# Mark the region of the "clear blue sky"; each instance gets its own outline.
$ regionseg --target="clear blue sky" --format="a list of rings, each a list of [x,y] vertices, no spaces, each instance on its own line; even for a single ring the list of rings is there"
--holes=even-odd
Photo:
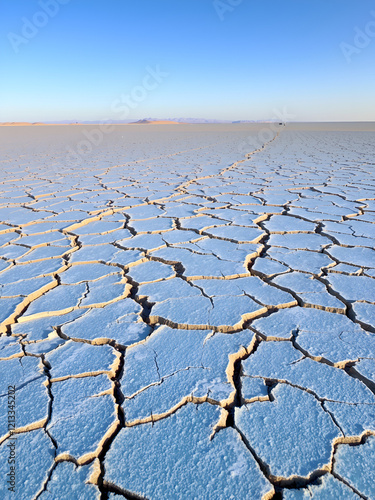
[[[93,120],[152,117],[200,117],[220,119],[264,119],[274,117],[274,108],[286,108],[296,121],[375,120],[375,3],[371,0],[144,0],[64,0],[55,16],[40,14],[42,0],[0,0],[0,121]],[[148,72],[147,67],[157,68],[168,74],[150,90],[140,89]],[[135,95],[139,102],[132,101],[127,114],[122,99],[128,95]],[[372,34],[363,40],[355,40],[356,27]],[[343,41],[356,50],[345,57],[341,46]],[[25,29],[25,20],[45,26]]]

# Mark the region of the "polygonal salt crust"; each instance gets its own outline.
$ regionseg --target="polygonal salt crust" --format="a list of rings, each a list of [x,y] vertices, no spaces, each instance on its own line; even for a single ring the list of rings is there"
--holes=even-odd
[[[253,401],[261,398],[264,399],[268,398],[268,388],[263,379],[258,378],[254,378],[244,375],[241,379],[241,393],[243,398],[245,402]]]
[[[354,236],[359,237],[375,238],[375,225],[357,220],[353,219],[351,219],[345,222],[349,226],[352,231]]]
[[[151,250],[166,247],[166,244],[163,238],[163,234],[142,234],[129,238],[123,239],[118,241],[118,244],[122,247],[126,249],[138,249]]]
[[[264,222],[264,225],[270,233],[283,233],[306,232],[315,232],[316,224],[300,219],[296,217],[292,217],[287,215],[273,215],[270,220]]]
[[[16,435],[16,442],[10,438],[0,445],[0,472],[3,479],[0,483],[0,497],[6,499],[16,498],[20,500],[28,500],[36,497],[38,493],[42,491],[45,482],[54,463],[55,450],[51,441],[43,429]],[[10,445],[15,442],[16,448],[16,483],[14,492],[7,489],[12,485],[7,483],[6,474],[10,473],[10,465],[8,462],[10,451]]]
[[[158,281],[164,279],[170,278],[175,276],[175,272],[173,268],[169,265],[154,261],[148,261],[135,266],[131,267],[128,274],[132,280],[138,283],[148,283]]]
[[[375,356],[371,359],[361,359],[357,362],[355,364],[355,370],[368,380],[370,380],[375,383]],[[370,355],[373,353],[369,353]]]
[[[86,292],[79,304],[80,307],[99,306],[115,301],[117,301],[124,296],[128,295],[129,287],[124,281],[123,276],[117,273],[86,284]]]
[[[228,298],[219,297],[212,300],[204,296],[196,297],[169,299],[155,305],[151,311],[150,320],[155,324],[165,319],[169,324],[178,325],[190,325],[196,328],[224,327],[225,326],[233,327],[244,320],[241,316],[252,315],[257,311],[265,309],[247,296],[240,296],[232,303],[228,303]]]
[[[253,276],[248,277],[228,280],[194,280],[193,284],[203,289],[204,293],[210,297],[221,296],[238,296],[246,294],[265,305],[295,305],[297,304],[294,298],[288,293],[271,286],[265,283],[257,277]]]
[[[269,245],[275,247],[283,247],[294,250],[303,250],[318,251],[332,243],[329,239],[325,237],[318,234],[313,233],[309,234],[305,233],[293,233],[291,234],[272,234],[269,239],[268,242]]]
[[[353,235],[353,231],[350,226],[348,221],[342,221],[338,222],[330,221],[324,221],[323,226],[323,231],[328,233],[335,237],[336,237],[335,233],[339,233],[344,234]]]
[[[323,470],[329,466],[332,450],[332,442],[341,435],[331,418],[322,408],[320,404],[313,395],[285,384],[279,384],[272,391],[274,401],[255,402],[240,408],[235,408],[235,424],[244,435],[262,461],[269,465],[272,476],[277,478],[308,477],[316,470]]]
[[[22,232],[24,235],[41,234],[46,234],[49,232],[60,231],[65,228],[67,224],[48,221],[49,222],[41,222],[33,224],[29,224],[25,226],[22,226]]]
[[[265,379],[285,381],[291,384],[311,391],[319,397],[329,400],[351,403],[366,403],[375,405],[375,396],[367,387],[358,380],[351,377],[343,370],[303,357],[302,353],[295,349],[290,342],[262,342],[257,351],[242,363],[243,374],[252,377],[260,377]]]
[[[17,259],[17,263],[22,263],[26,262],[37,261],[46,259],[62,257],[66,255],[72,251],[72,246],[50,246],[45,246],[39,247],[24,255],[22,257]]]
[[[354,492],[353,490],[330,474],[326,474],[315,482],[302,489],[283,489],[283,500],[311,500],[336,499],[355,500],[359,500],[361,497]]]
[[[268,204],[273,205],[283,205],[289,202],[293,202],[293,201],[298,199],[298,195],[295,193],[280,189],[281,190],[271,190],[263,189],[261,194],[257,195]]]
[[[11,298],[0,298],[0,323],[1,323],[7,320],[9,316],[10,316],[15,313],[16,310],[19,305],[24,301],[24,297],[15,297]]]
[[[255,197],[250,195],[245,195],[237,194],[233,195],[227,194],[225,195],[221,195],[216,197],[217,200],[222,203],[227,203],[236,204],[240,205],[245,204],[262,205],[262,203],[259,199]]]
[[[148,219],[157,217],[165,214],[164,210],[160,209],[162,208],[157,205],[153,204],[145,205],[128,209],[126,210],[126,214],[130,216],[131,219],[136,220]]]
[[[50,259],[46,261],[42,261],[34,263],[26,264],[19,264],[12,267],[8,270],[3,271],[0,275],[0,283],[3,285],[17,282],[22,281],[28,279],[50,275],[57,272],[63,268],[64,264],[61,259]]]
[[[203,233],[210,235],[239,243],[256,243],[260,241],[265,234],[263,231],[258,228],[251,227],[247,227],[231,225],[227,226],[220,226],[206,229]]]
[[[371,304],[364,302],[355,302],[352,307],[355,314],[356,319],[360,322],[365,325],[369,325],[370,327],[375,329],[375,304]]]
[[[356,404],[328,401],[324,403],[324,407],[332,414],[346,437],[354,437],[358,440],[364,433],[370,431],[375,432],[375,403]]]
[[[99,447],[105,435],[115,428],[117,417],[114,398],[107,392],[111,390],[111,384],[107,376],[101,375],[94,377],[74,378],[60,382],[53,383],[51,390],[53,397],[52,415],[47,428],[57,445],[56,455],[65,455],[73,457],[77,460],[88,455],[92,457]]]
[[[206,497],[213,500],[232,497],[239,498],[261,498],[274,489],[264,477],[255,461],[235,431],[230,428],[222,430],[210,441],[212,430],[219,417],[219,409],[207,404],[196,406],[189,404],[168,418],[155,423],[122,429],[106,455],[105,464],[106,471],[105,480],[116,485],[125,490],[135,492],[148,498],[166,499],[177,498],[202,498]]]
[[[15,244],[9,244],[0,248],[0,256],[4,259],[10,259],[8,260],[16,259],[20,257],[30,251],[30,248],[28,247]],[[12,263],[5,260],[0,259],[0,271],[2,271],[8,267]]]
[[[218,218],[214,216],[200,215],[195,216],[197,217],[184,218],[180,220],[181,227],[185,229],[194,229],[198,231],[201,231],[207,228],[218,226],[227,225],[230,223],[222,219]]]
[[[267,277],[271,277],[277,274],[282,273],[288,272],[290,268],[278,262],[266,257],[258,257],[255,261],[252,267],[252,271],[259,273]]]
[[[198,239],[202,239],[202,236],[192,231],[187,231],[189,230],[184,231],[175,229],[167,232],[162,233],[161,236],[164,241],[169,244],[176,244],[193,241]]]
[[[321,282],[304,273],[298,272],[291,272],[293,273],[284,274],[273,279],[273,282],[297,294],[302,300],[304,304],[310,304],[335,312],[345,313],[346,308],[344,303],[335,297],[329,294],[325,285]]]
[[[5,245],[18,238],[19,238],[19,234],[15,232],[7,232],[9,233],[1,234],[0,237],[0,247],[4,246]]]
[[[110,244],[96,245],[84,246],[77,251],[72,253],[70,258],[70,262],[73,263],[101,262],[118,264],[122,266],[126,266],[132,263],[143,259],[143,254],[138,251],[121,249]]]
[[[340,245],[356,247],[365,247],[374,248],[375,244],[375,238],[371,238],[364,236],[358,236],[350,234],[334,233],[330,233],[334,238]]]
[[[124,371],[122,382],[122,390],[125,397],[129,397],[148,385],[160,382],[161,378],[166,377],[190,367],[204,368],[208,369],[203,378],[207,381],[209,388],[209,382],[220,376],[222,382],[228,382],[225,374],[229,361],[229,355],[238,352],[241,346],[249,346],[253,338],[253,333],[247,330],[233,334],[227,334],[217,333],[212,336],[205,330],[175,330],[165,326],[160,326],[146,342],[134,347],[126,352]],[[133,371],[136,366],[138,371]]]
[[[87,218],[87,213],[83,211],[79,210],[72,210],[70,211],[62,212],[52,216],[48,218],[48,220],[55,221],[73,222],[77,222],[83,220]],[[59,208],[63,208],[61,206],[61,204]]]
[[[248,331],[230,335],[217,333],[211,337],[203,339],[202,332],[190,331],[187,340],[176,332],[164,330],[158,337],[159,345],[165,335],[174,336],[169,341],[173,350],[180,341],[184,358],[181,362],[174,359],[166,360],[164,354],[156,343],[151,344],[151,338],[145,345],[146,349],[152,348],[158,364],[158,372],[159,378],[150,383],[140,390],[138,394],[126,396],[123,405],[127,422],[134,421],[165,413],[188,398],[207,398],[216,402],[225,401],[234,397],[234,388],[229,379],[234,370],[229,358],[245,347],[250,345],[253,337],[252,333]],[[125,373],[131,372],[133,359],[137,359],[141,373],[148,368],[144,361],[137,357],[142,353],[146,354],[144,349],[139,348],[125,360]],[[193,343],[194,353],[190,353],[187,348],[189,342]],[[147,381],[152,376],[153,368],[145,373]],[[125,377],[124,384],[125,394],[129,387]]]
[[[324,254],[307,250],[293,250],[279,247],[281,248],[271,248],[267,250],[267,255],[273,259],[297,271],[302,271],[314,274],[320,274],[322,269],[329,266],[334,265],[334,261]]]
[[[327,250],[330,255],[341,262],[356,266],[375,267],[375,250],[368,248],[361,247],[355,248],[344,247],[333,245]]]
[[[104,497],[189,498],[270,498],[274,488],[264,479],[278,467],[299,467],[300,474],[318,467],[310,481],[278,482],[278,495],[287,498],[350,498],[375,496],[366,459],[351,452],[365,448],[369,434],[374,433],[375,409],[373,392],[375,344],[372,291],[375,237],[374,160],[368,132],[344,133],[279,127],[267,144],[259,137],[260,124],[236,125],[235,137],[224,124],[211,131],[181,125],[164,130],[138,129],[138,125],[116,128],[105,147],[96,147],[78,167],[65,153],[68,135],[75,144],[80,131],[62,127],[53,142],[45,126],[42,141],[19,157],[19,142],[5,143],[0,193],[0,291],[3,319],[0,338],[0,363],[5,385],[13,375],[18,376],[16,398],[20,443],[38,435],[28,446],[17,448],[18,498],[91,497]],[[177,274],[146,276],[139,286],[129,278],[154,257]],[[245,405],[264,421],[249,420],[251,439],[232,428],[234,408],[246,411]],[[344,446],[351,457],[341,463],[342,476],[335,470],[336,460],[328,455]],[[59,458],[44,429],[49,413],[53,418],[52,437],[56,434]],[[195,324],[178,324],[178,331],[156,323],[174,324],[169,318],[202,323],[199,331],[189,330]],[[7,434],[2,434],[0,466],[7,461]],[[116,479],[115,486],[102,481],[101,472]],[[131,437],[122,448],[116,445],[128,431]],[[332,424],[340,440],[331,439],[328,421]],[[85,484],[92,469],[91,479],[99,488]],[[359,482],[370,477],[369,491]],[[64,278],[77,273],[72,282],[64,285]],[[254,237],[258,243],[237,243]],[[114,452],[107,468],[106,454]],[[1,391],[6,404],[6,384]],[[167,318],[156,315],[161,309]],[[254,459],[262,466],[263,476]]]
[[[81,226],[77,228],[73,231],[75,235],[81,236],[89,234],[97,234],[102,235],[123,228],[125,221],[113,222],[104,219],[102,220],[97,220]]]
[[[375,302],[375,280],[364,276],[350,276],[338,274],[330,274],[327,278],[332,288],[343,298],[350,301],[361,301],[365,300],[369,302]]]
[[[90,374],[107,373],[114,369],[114,366],[117,359],[115,352],[111,347],[106,345],[100,346],[96,346],[80,342],[68,341],[59,348],[47,354],[46,359],[51,367],[50,372],[53,379],[61,379],[81,374],[90,373]]]
[[[119,344],[126,346],[140,341],[147,337],[151,330],[149,326],[140,321],[140,313],[142,309],[138,304],[131,299],[127,298],[106,306],[102,308],[92,309],[76,320],[69,323],[61,327],[63,334],[69,337],[94,341],[98,343],[112,340]]]
[[[153,233],[161,231],[168,231],[174,227],[174,220],[170,218],[159,217],[157,218],[142,220],[132,220],[128,222],[128,227],[133,229],[138,233]]]
[[[22,235],[16,242],[17,244],[32,247],[44,246],[48,244],[52,244],[55,246],[62,246],[64,247],[69,245],[70,243],[69,237],[59,232],[50,232],[50,233],[31,235]]]
[[[207,237],[196,242],[195,245],[197,251],[203,250],[203,253],[209,253],[225,260],[239,262],[245,262],[248,256],[254,256],[259,254],[262,247],[259,245],[243,243],[243,244],[234,243],[229,241],[207,238]]]
[[[360,272],[361,268],[346,264],[344,264],[340,263],[328,269],[329,274],[330,273],[336,273],[351,274],[355,274],[359,272]]]
[[[91,264],[76,264],[71,267],[63,273],[61,273],[61,284],[76,284],[80,283],[84,281],[91,281],[96,280],[115,273],[119,273],[120,267],[97,263],[93,263]]]
[[[18,338],[13,336],[6,336],[2,335],[4,336],[0,336],[0,360],[6,359],[11,357],[15,357],[22,354],[22,348]]]
[[[0,378],[0,394],[6,395],[8,392],[8,386],[15,387],[15,399],[10,399],[10,402],[14,401],[16,414],[15,428],[18,429],[33,427],[35,425],[41,427],[48,417],[48,409],[49,399],[47,390],[44,384],[47,380],[47,376],[44,372],[39,359],[32,357],[25,357],[1,361],[0,366],[1,377]],[[10,430],[14,430],[13,426],[8,427],[8,412],[2,412],[0,416],[0,438],[6,436]],[[9,421],[14,423],[13,419]]]
[[[235,210],[228,208],[223,208],[221,209],[209,210],[205,210],[201,213],[209,215],[220,218],[224,221],[230,221],[236,225],[243,226],[248,226],[257,227],[256,222],[259,218],[259,213],[244,213],[243,211]]]
[[[25,353],[38,356],[39,355],[46,354],[51,351],[55,349],[64,343],[65,343],[65,340],[61,338],[56,334],[56,336],[49,339],[36,342],[27,343],[26,340],[23,344]]]
[[[241,205],[236,205],[235,208],[236,210],[241,211],[247,212],[254,213],[258,214],[258,216],[262,216],[270,214],[274,215],[278,215],[285,211],[284,207],[272,206],[261,205],[257,206],[253,205],[248,205],[245,204]]]
[[[132,235],[128,229],[120,229],[108,233],[100,234],[95,234],[91,235],[91,234],[79,236],[78,240],[82,246],[93,245],[113,244],[122,239],[130,237]]]
[[[161,249],[153,252],[152,256],[160,258],[169,263],[181,263],[185,270],[184,275],[188,277],[194,277],[198,278],[209,277],[213,277],[236,276],[247,273],[247,270],[244,263],[227,261],[229,260],[220,259],[212,255],[200,255],[185,249],[176,248],[168,247],[170,248]]]
[[[87,287],[85,283],[81,283],[76,285],[61,285],[49,291],[32,302],[23,316],[24,319],[31,318],[37,319],[46,315],[61,314],[64,312],[70,312],[73,308],[78,307],[81,301],[84,297],[87,291]]]
[[[353,487],[365,497],[370,498],[374,498],[375,488],[375,471],[373,466],[375,461],[375,436],[369,436],[364,444],[356,446],[352,446],[345,444],[339,446],[335,455],[334,472],[337,474],[351,486]]]
[[[365,357],[375,349],[375,338],[373,334],[365,332],[360,326],[352,322],[346,316],[327,312],[315,309],[297,307],[279,311],[267,317],[255,320],[252,325],[260,334],[269,340],[278,339],[295,339],[296,344],[311,356],[322,357],[333,363],[341,364],[346,361],[355,360],[360,357]]]
[[[332,204],[328,203],[324,203],[320,200],[310,200],[308,201],[304,200],[301,204],[301,200],[295,204],[297,204],[304,208],[296,209],[292,208],[289,213],[294,214],[300,213],[304,210],[312,214],[316,214],[319,218],[323,219],[334,220],[340,220],[344,216],[349,216],[353,215],[353,210],[342,207],[336,206]],[[357,212],[357,210],[354,211]]]
[[[290,215],[303,218],[316,223],[324,221],[324,223],[329,220],[329,222],[334,221],[341,222],[342,218],[342,214],[329,213],[329,210],[323,210],[318,212],[310,210],[303,208],[299,208],[291,207],[288,213]]]
[[[62,325],[71,321],[84,314],[86,310],[75,310],[69,313],[60,315],[43,317],[38,319],[29,320],[24,316],[18,317],[18,323],[12,325],[11,328],[12,334],[26,336],[26,341],[37,341],[45,339],[51,336],[55,337],[56,335],[55,329]]]
[[[138,293],[138,297],[148,297],[148,302],[161,302],[170,298],[192,297],[195,296],[201,297],[202,293],[197,287],[193,286],[193,282],[189,282],[177,277],[170,279],[154,283],[149,283],[139,286]]]
[[[80,500],[100,500],[100,492],[97,487],[87,482],[89,480],[93,467],[89,465],[80,467],[76,467],[73,463],[67,462],[60,462],[53,471],[45,490],[39,497],[42,500],[49,500],[69,498],[76,498]]]

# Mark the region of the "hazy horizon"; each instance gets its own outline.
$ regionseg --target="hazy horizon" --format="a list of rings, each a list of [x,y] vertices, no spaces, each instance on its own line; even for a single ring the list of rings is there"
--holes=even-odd
[[[91,125],[108,123],[112,125],[127,125],[138,124],[138,122],[149,120],[149,118],[136,118],[133,120],[126,121],[106,120],[57,120],[39,121],[41,120],[31,121],[22,120],[16,121],[8,121],[0,122],[0,124],[21,124],[23,123],[31,125]],[[194,118],[195,121],[181,121],[180,124],[202,125],[209,124],[207,125],[223,124],[232,125],[241,124],[257,124],[278,123],[278,120],[225,120],[206,118]],[[282,123],[289,124],[320,124],[360,123],[375,123],[375,120],[316,120],[296,121],[291,120]],[[166,121],[183,120],[183,118],[153,118],[152,121]]]

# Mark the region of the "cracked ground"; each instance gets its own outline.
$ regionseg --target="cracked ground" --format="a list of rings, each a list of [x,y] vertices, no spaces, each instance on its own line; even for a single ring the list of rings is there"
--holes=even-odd
[[[265,125],[166,126],[120,126],[78,161],[66,157],[66,145],[73,147],[83,140],[82,127],[3,128],[0,194],[0,390],[2,405],[0,416],[0,498],[16,498],[7,490],[9,443],[16,438],[17,499],[287,499],[375,499],[375,183],[374,130],[340,126],[273,126],[266,142],[260,139]],[[14,436],[8,431],[7,386],[16,386],[16,423]]]

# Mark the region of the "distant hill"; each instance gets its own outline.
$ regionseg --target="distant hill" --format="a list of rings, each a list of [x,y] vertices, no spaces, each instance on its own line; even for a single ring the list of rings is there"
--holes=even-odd
[[[261,120],[223,120],[199,118],[157,118],[147,117],[149,118],[144,118],[137,121],[131,120],[93,120],[89,121],[85,120],[63,120],[57,121],[35,122],[34,123],[28,122],[8,122],[0,123],[0,126],[9,126],[54,125],[96,125],[104,123],[107,124],[221,124],[235,124],[258,123],[270,123],[278,120],[267,119]]]
[[[200,118],[180,118],[182,117],[166,118],[161,119],[159,118],[150,118],[150,117],[138,121],[141,122],[158,122],[179,123],[202,124],[226,123],[230,124],[233,123],[258,123],[271,122],[275,120],[264,119],[266,120],[235,120],[237,121],[229,120],[210,119]]]
[[[148,121],[149,122],[164,121],[178,123],[202,124],[227,123],[234,123],[233,121],[229,120],[208,119],[202,118],[187,118],[176,117],[172,118],[162,118],[164,119],[156,118],[145,118],[144,120]],[[239,121],[235,123],[240,123],[240,121]]]
[[[44,125],[44,123],[38,122],[30,123],[32,122],[2,122],[4,123],[0,123],[0,126],[33,126]]]
[[[156,125],[165,124],[180,124],[181,122],[174,121],[170,120],[153,120],[143,119],[135,122],[131,122],[131,124],[158,124]]]

